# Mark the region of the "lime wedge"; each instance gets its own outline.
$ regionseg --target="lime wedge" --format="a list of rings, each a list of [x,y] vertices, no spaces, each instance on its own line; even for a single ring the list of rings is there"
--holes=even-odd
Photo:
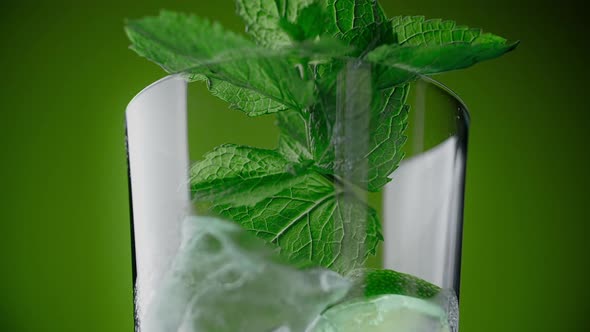
[[[447,321],[447,316],[444,310],[438,305],[430,301],[402,295],[383,295],[375,298],[347,302],[333,307],[324,312],[312,330],[314,332],[436,332],[450,332],[451,330]]]

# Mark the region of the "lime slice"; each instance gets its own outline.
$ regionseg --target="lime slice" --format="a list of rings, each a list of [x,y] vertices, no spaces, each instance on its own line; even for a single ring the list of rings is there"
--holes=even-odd
[[[444,310],[438,305],[430,301],[402,295],[384,295],[369,299],[347,302],[333,307],[324,312],[314,327],[313,332],[431,332],[450,332],[451,330],[447,321],[447,316]]]

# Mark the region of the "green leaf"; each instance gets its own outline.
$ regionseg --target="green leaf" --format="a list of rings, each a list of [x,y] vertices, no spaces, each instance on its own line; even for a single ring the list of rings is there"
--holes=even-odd
[[[248,89],[241,88],[219,79],[209,79],[203,75],[202,79],[208,81],[208,87],[212,94],[230,103],[230,108],[240,110],[251,116],[256,116],[280,112],[289,109],[288,105],[278,102],[256,91]],[[314,42],[308,41],[304,41],[294,44],[292,48],[282,50],[279,54],[283,54],[285,58],[291,57],[305,59],[303,62],[308,62],[321,63],[328,60],[331,56],[340,56],[350,51],[350,49],[337,40],[330,38],[323,38]],[[297,64],[298,70],[301,76],[310,76],[309,69],[302,64]],[[199,79],[198,74],[191,77],[195,80]],[[266,57],[271,57],[267,53]]]
[[[377,192],[386,184],[391,181],[390,176],[399,165],[404,156],[401,149],[407,139],[404,133],[408,123],[408,117],[409,107],[406,103],[409,90],[409,83],[392,88],[383,90],[376,93],[372,108],[372,118],[370,123],[369,150],[365,156],[368,162],[368,167],[367,190]]]
[[[296,22],[299,14],[303,9],[317,0],[236,0],[237,13],[241,16],[246,25],[246,31],[253,36],[259,45],[273,49],[281,48],[290,45],[291,39],[289,33],[282,28],[286,26],[285,22]],[[293,29],[288,32],[293,32]]]
[[[278,150],[290,160],[298,161],[305,161],[312,160],[314,165],[319,170],[326,174],[334,174],[334,153],[332,144],[333,126],[334,120],[333,115],[334,111],[332,105],[325,109],[323,104],[317,104],[300,112],[283,112],[277,116],[278,120],[278,126],[281,131]]]
[[[373,254],[381,237],[379,222],[375,211],[354,196],[340,184],[335,183],[312,169],[292,163],[273,151],[230,145],[226,145],[216,149],[191,169],[191,185],[196,200],[211,202],[213,211],[237,223],[271,243],[277,245],[284,256],[293,261],[307,260],[314,265],[320,265],[344,273],[361,266],[369,254]]]
[[[212,94],[230,103],[230,107],[244,112],[249,116],[256,116],[279,112],[289,109],[286,106],[255,91],[238,87],[227,82],[217,79],[210,79],[208,82],[208,87]]]
[[[319,3],[313,3],[308,6],[302,9],[297,18],[297,25],[301,28],[304,33],[305,39],[311,39],[323,35],[328,25],[328,17],[325,8]]]
[[[391,26],[387,24],[385,14],[379,3],[374,0],[328,0],[327,5],[332,24],[328,25],[328,31],[341,40],[348,44],[353,45],[358,49],[358,55],[365,51],[370,50],[390,40],[391,36]]]
[[[278,114],[277,115],[277,125],[281,130],[279,140],[278,151],[287,159],[291,161],[300,163],[314,159],[310,149],[311,143],[309,133],[307,126],[309,116],[307,114],[293,110],[289,110]]]
[[[301,27],[298,24],[290,22],[288,20],[281,18],[279,24],[282,29],[294,40],[300,41],[306,39],[305,33]]]
[[[328,0],[327,5],[332,14],[333,21],[338,32],[345,33],[355,28],[362,27],[360,28],[366,27],[373,23],[380,23],[385,21],[386,19],[384,12],[378,2],[374,0]]]
[[[237,49],[252,49],[253,43],[234,33],[226,30],[220,25],[192,15],[188,15],[167,11],[162,11],[159,16],[149,17],[133,20],[128,20],[125,28],[128,36],[132,43],[131,48],[141,55],[160,65],[168,72],[179,72],[191,68],[200,63],[208,63],[228,50]]]
[[[497,57],[514,49],[518,44],[506,44],[497,40],[478,44],[456,43],[438,46],[382,46],[367,55],[369,60],[378,64],[388,66],[378,73],[378,88],[393,86],[410,81],[422,75],[430,75],[469,67],[479,62]]]
[[[404,133],[407,126],[409,107],[406,103],[409,88],[409,84],[379,90],[372,87],[370,68],[363,68],[348,64],[339,75],[340,89],[347,89],[338,94],[340,99],[333,93],[322,92],[322,96],[326,99],[308,109],[306,113],[294,112],[283,112],[278,115],[278,125],[281,130],[278,151],[294,162],[311,159],[320,172],[327,174],[336,174],[364,189],[375,192],[380,190],[390,180],[389,176],[398,166],[404,155],[400,150],[407,139]]]
[[[481,29],[471,28],[464,26],[457,25],[454,21],[437,19],[426,20],[423,16],[399,16],[391,19],[391,23],[393,31],[395,44],[418,46],[423,45],[427,46],[448,44],[458,42],[472,43],[482,35],[494,38],[500,38],[489,34],[483,34]]]
[[[308,80],[303,80],[297,68],[299,65],[297,57],[285,56],[285,53],[270,53],[264,49],[257,48],[254,44],[240,36],[225,30],[219,25],[192,15],[186,15],[163,11],[159,17],[149,17],[138,20],[129,21],[126,29],[132,44],[132,50],[160,65],[170,73],[182,73],[190,80],[201,80],[205,77],[212,81],[210,85],[215,86],[219,80],[228,83],[216,90],[218,96],[236,105],[244,104],[244,112],[258,114],[267,113],[282,108],[277,104],[296,109],[306,108],[314,99],[314,84]],[[238,92],[242,97],[241,101],[221,91],[228,89],[228,84],[233,86],[231,92]],[[250,101],[245,104],[243,100],[256,101],[266,108],[259,110],[252,110]]]
[[[279,23],[282,29],[290,35],[293,40],[300,41],[313,39],[324,34],[328,22],[328,17],[324,7],[319,3],[313,3],[302,9],[298,15],[296,23],[292,23],[285,18],[281,18]]]
[[[247,179],[249,181],[257,181],[267,177],[286,175],[290,163],[278,153],[271,150],[267,150],[241,146],[230,144],[225,144],[216,148],[211,152],[205,155],[203,160],[194,164],[191,169],[190,175],[191,179],[191,184],[193,191],[197,192],[198,196],[207,197],[210,195],[216,196],[220,192],[225,192],[243,183]]]
[[[378,77],[378,88],[389,87],[412,80],[422,75],[429,75],[469,67],[479,62],[498,57],[516,48],[519,42],[509,44],[504,38],[487,33],[483,33],[478,29],[472,29],[462,26],[457,26],[453,21],[431,20],[426,20],[422,17],[402,17],[392,19],[394,38],[398,44],[380,46],[365,56],[368,60],[378,65],[375,72]]]

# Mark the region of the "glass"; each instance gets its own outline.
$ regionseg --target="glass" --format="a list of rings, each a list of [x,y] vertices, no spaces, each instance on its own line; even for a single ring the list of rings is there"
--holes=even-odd
[[[323,154],[332,154],[331,163],[319,172],[323,181],[334,182],[334,192],[319,199],[308,209],[301,208],[310,224],[328,206],[333,209],[329,220],[332,239],[338,238],[337,248],[324,238],[297,248],[314,255],[313,247],[319,245],[334,251],[334,266],[342,271],[353,271],[363,285],[371,278],[368,271],[384,268],[415,276],[443,289],[427,299],[415,294],[383,295],[367,309],[363,300],[329,316],[332,325],[343,319],[340,331],[369,330],[355,319],[372,310],[391,312],[396,305],[407,309],[388,316],[398,325],[387,325],[400,331],[456,331],[458,326],[458,300],[460,279],[464,180],[469,117],[465,106],[456,95],[436,81],[428,78],[418,78],[409,87],[406,138],[397,137],[397,145],[405,155],[399,166],[391,176],[393,180],[375,193],[366,190],[373,180],[387,174],[388,161],[400,157],[379,143],[396,133],[387,125],[392,117],[384,111],[375,117],[372,108],[398,98],[393,94],[376,98],[371,67],[361,63],[345,63],[335,83],[334,94],[321,102],[328,115],[324,123],[334,148]],[[178,326],[183,318],[177,313],[174,327],[153,320],[151,306],[158,302],[177,303],[172,292],[163,297],[160,291],[182,255],[182,248],[188,244],[184,224],[188,215],[210,215],[191,191],[191,161],[201,160],[203,153],[222,143],[248,144],[278,141],[275,128],[253,135],[243,131],[255,121],[234,110],[214,109],[225,116],[212,115],[209,104],[202,102],[202,86],[188,88],[185,80],[177,76],[169,76],[148,86],[129,103],[126,114],[130,193],[131,197],[136,331],[157,331],[167,326],[167,331],[194,331],[186,325]],[[375,236],[371,209],[371,205],[380,220],[382,239],[374,255],[365,260],[357,258],[375,244],[369,240]],[[288,170],[296,177],[305,175],[312,167],[305,163]],[[281,241],[292,228],[285,227],[266,240]],[[431,306],[443,314],[433,314],[426,320],[411,315],[428,311]],[[299,198],[292,187],[290,199],[278,214],[289,214],[293,197]],[[371,169],[377,151],[385,168],[376,172]],[[251,295],[253,308],[269,294]],[[402,119],[407,109],[395,108],[397,120]],[[279,325],[263,331],[283,331]],[[252,193],[264,185],[264,181],[251,189]],[[420,287],[411,279],[406,286]],[[302,224],[298,231],[313,229]],[[332,331],[321,327],[321,319],[317,331]],[[375,139],[373,133],[385,133]],[[256,331],[245,326],[244,331]],[[231,187],[227,195],[233,195]]]

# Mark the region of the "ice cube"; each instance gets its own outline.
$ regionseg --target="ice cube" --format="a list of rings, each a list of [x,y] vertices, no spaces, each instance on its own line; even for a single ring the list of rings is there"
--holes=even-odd
[[[172,267],[148,308],[144,319],[140,324],[142,332],[203,332],[207,331],[226,332],[268,332],[272,331],[289,332],[302,332],[330,305],[344,297],[350,287],[350,283],[335,272],[322,268],[299,270],[284,263],[264,242],[234,223],[210,217],[189,217],[183,223],[182,233],[183,240]]]

